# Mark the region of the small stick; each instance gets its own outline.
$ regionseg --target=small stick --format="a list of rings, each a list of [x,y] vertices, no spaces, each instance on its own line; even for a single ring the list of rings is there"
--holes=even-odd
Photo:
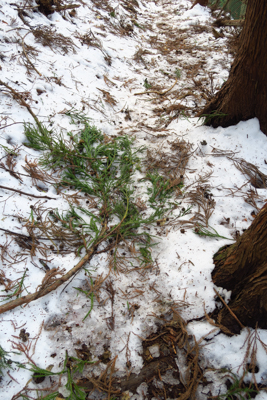
[[[23,52],[27,60],[32,67],[39,75],[40,76],[42,76],[42,74],[38,71],[34,65],[30,60],[27,54],[25,49],[25,45],[24,41],[25,37],[31,32],[28,32],[22,39],[21,37],[22,41],[22,44]]]
[[[220,295],[216,289],[214,287],[214,290],[216,294],[220,299],[225,306],[233,317],[237,322],[240,325],[241,329],[245,328],[245,327],[240,321],[230,308]]]
[[[8,233],[12,235],[21,237],[26,240],[32,239],[32,237],[22,234],[15,232],[2,228],[0,228],[0,232],[1,231]],[[54,242],[53,241],[57,240],[61,241],[63,239],[57,238],[55,238],[43,237],[38,236],[34,238],[37,240],[51,241],[54,245]],[[77,241],[77,239],[73,239],[69,238],[68,241]],[[98,252],[95,253],[98,254]]]
[[[26,235],[15,232],[13,232],[9,230],[2,228],[0,228],[0,230],[13,235],[21,237],[28,240],[29,239],[31,239],[31,237]]]
[[[8,370],[7,372],[8,376],[14,381],[18,384],[20,383],[14,378],[13,377],[9,372]]]
[[[22,95],[7,84],[1,80],[0,81],[0,85],[2,85],[6,87],[12,95],[14,100],[18,101],[19,104],[22,105],[27,108],[27,109],[31,115],[34,119],[41,133],[43,133],[43,129],[41,124],[34,112],[32,111],[31,107],[27,104]]]
[[[77,4],[71,4],[69,5],[57,6],[56,10],[57,12],[62,11],[69,9],[73,9],[78,8],[81,6]]]
[[[146,94],[154,93],[162,96],[163,95],[164,95],[169,92],[169,91],[173,89],[173,88],[176,84],[178,80],[178,78],[176,78],[175,83],[168,89],[162,92],[156,91],[147,91],[133,94],[135,95],[139,95]]]
[[[27,193],[16,189],[10,188],[0,185],[0,188],[11,191],[19,193],[25,195],[36,198],[42,198],[52,200],[56,200],[56,198],[52,198],[47,196],[40,196]]]
[[[11,173],[15,171],[13,171],[0,164],[0,168],[5,170],[6,171]],[[20,175],[32,178],[32,176],[27,174],[19,173],[18,174]],[[42,180],[45,182],[50,183],[52,182],[44,179]],[[25,169],[24,166],[23,168]]]
[[[15,124],[22,124],[25,122],[14,122],[14,123],[6,125],[2,127],[0,127],[0,131],[1,130],[7,127],[11,126]]]

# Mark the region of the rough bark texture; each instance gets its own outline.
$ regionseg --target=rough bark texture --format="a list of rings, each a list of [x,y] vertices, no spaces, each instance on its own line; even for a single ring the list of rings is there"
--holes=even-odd
[[[267,204],[265,204],[251,225],[237,241],[234,245],[222,247],[213,257],[215,268],[212,273],[213,282],[218,286],[232,291],[231,299],[228,305],[243,325],[253,327],[257,324],[261,328],[267,329]],[[240,327],[230,313],[228,309],[224,307],[219,313],[217,317],[222,324],[235,333],[240,332]]]
[[[230,74],[228,79],[221,89],[211,101],[197,116],[219,112],[227,115],[224,117],[216,117],[211,119],[207,124],[216,127],[221,126],[226,127],[237,123],[242,120],[246,120],[256,117],[259,119],[262,132],[267,136],[267,114],[266,110],[267,100],[267,81],[266,77],[267,65],[267,31],[266,27],[267,15],[267,0],[248,0],[247,8],[244,26],[241,35],[239,48],[235,59],[230,71]]]

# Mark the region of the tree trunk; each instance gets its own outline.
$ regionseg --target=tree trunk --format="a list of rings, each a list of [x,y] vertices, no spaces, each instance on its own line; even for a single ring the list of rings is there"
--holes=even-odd
[[[262,132],[267,136],[267,114],[266,110],[267,104],[267,81],[266,77],[267,65],[267,30],[266,26],[267,16],[267,0],[248,0],[247,8],[244,26],[241,35],[239,48],[235,59],[230,71],[229,77],[220,90],[211,101],[197,116],[214,114],[206,124],[215,127],[221,126],[225,127],[236,124],[240,121],[256,117],[259,119]],[[222,113],[226,116],[215,116]]]
[[[218,286],[232,291],[231,298],[228,305],[232,311],[243,325],[253,327],[257,325],[261,328],[267,329],[267,202],[257,216],[251,225],[237,241],[232,245],[221,248],[213,257],[215,267],[212,273],[213,282]],[[240,326],[226,307],[217,312],[217,319],[233,333],[238,333],[240,330]]]

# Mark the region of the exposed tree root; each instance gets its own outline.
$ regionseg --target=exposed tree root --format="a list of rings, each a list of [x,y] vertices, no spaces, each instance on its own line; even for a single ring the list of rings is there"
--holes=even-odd
[[[224,246],[213,256],[215,267],[212,273],[213,282],[218,286],[225,288],[232,291],[231,299],[227,306],[217,312],[217,318],[219,322],[235,333],[239,333],[244,326],[249,326],[255,328],[256,324],[261,328],[266,329],[267,325],[266,320],[267,313],[266,308],[267,289],[266,238],[267,212],[267,204],[265,204],[248,229],[238,238],[237,242],[230,246]]]

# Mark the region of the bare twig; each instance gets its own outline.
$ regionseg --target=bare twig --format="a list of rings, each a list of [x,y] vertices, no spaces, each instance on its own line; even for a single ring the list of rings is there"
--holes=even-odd
[[[171,90],[173,89],[173,88],[176,84],[178,80],[178,78],[176,78],[175,83],[168,89],[162,92],[158,91],[147,91],[133,94],[135,95],[139,95],[146,94],[154,93],[162,96],[166,94]]]
[[[22,43],[23,53],[25,56],[27,60],[31,66],[39,75],[40,76],[42,76],[42,74],[38,71],[34,65],[30,60],[25,49],[25,45],[24,41],[25,37],[31,32],[27,32],[27,33],[22,39],[21,37]]]
[[[41,196],[35,195],[21,191],[16,189],[10,188],[0,185],[0,188],[11,191],[26,195],[32,197],[36,198],[40,198],[52,200],[56,200],[56,198],[52,198],[47,196]]]
[[[39,120],[35,114],[32,110],[30,106],[27,104],[22,95],[7,84],[1,80],[0,81],[0,85],[2,85],[6,87],[13,98],[15,100],[21,105],[27,108],[27,109],[31,115],[34,119],[41,133],[44,133],[43,128]]]
[[[57,12],[62,11],[69,9],[73,9],[78,8],[81,6],[78,4],[69,4],[71,5],[67,5],[57,6],[56,10]]]
[[[216,294],[220,299],[225,306],[233,317],[237,322],[241,328],[242,329],[246,327],[240,322],[240,321],[230,308],[220,295],[216,289],[214,287],[214,290]]]
[[[25,122],[13,122],[13,123],[6,125],[2,127],[0,127],[0,131],[1,130],[10,126],[17,124],[22,124]]]

